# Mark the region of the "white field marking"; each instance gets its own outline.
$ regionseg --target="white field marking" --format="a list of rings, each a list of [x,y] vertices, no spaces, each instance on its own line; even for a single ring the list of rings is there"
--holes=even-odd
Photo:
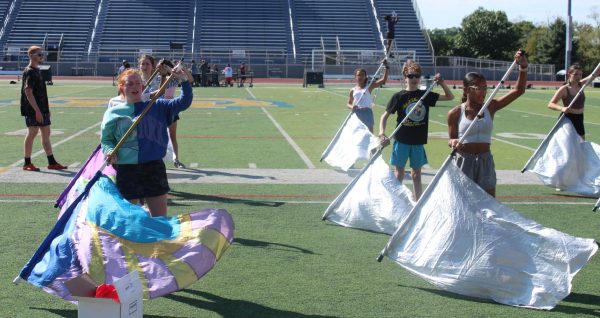
[[[257,167],[256,163],[249,163],[248,166],[250,169],[256,169]]]
[[[11,132],[6,132],[5,135],[12,136],[26,136],[26,135],[28,131],[27,129],[21,129]],[[64,129],[53,129],[51,130],[51,134],[52,136],[56,135],[60,135],[64,134]]]
[[[502,204],[511,205],[579,205],[592,207],[593,203],[587,202],[559,201],[553,201],[549,202],[545,201],[525,201],[521,202],[515,201],[501,201]],[[242,198],[231,198],[233,199],[251,201],[262,201],[275,202],[289,204],[330,204],[332,201],[299,201],[270,199],[261,200],[253,198],[246,199]],[[17,203],[29,204],[30,203],[55,203],[56,200],[28,199],[30,200],[18,199],[13,200],[9,199],[0,199],[0,203],[12,204]],[[220,204],[221,202],[216,201],[194,200],[167,200],[170,202],[177,204],[184,204],[189,203],[193,204],[204,203]]]
[[[257,100],[256,96],[250,91],[248,87],[245,87],[245,89],[251,97],[255,100]]]
[[[494,137],[492,137],[492,139],[501,142],[514,146],[529,150],[533,152],[536,150],[536,149],[522,145],[505,140]],[[430,119],[430,122],[441,125],[445,127],[447,127],[447,125],[448,124],[444,123]]]
[[[56,143],[52,144],[53,150],[58,146],[85,133],[90,130],[95,128],[101,125],[101,122],[99,122],[95,124],[76,133]],[[20,159],[20,160],[9,166],[11,167],[15,167],[20,166],[24,163],[24,159]],[[32,155],[31,157],[32,159],[46,152],[42,149],[37,152],[33,154]]]
[[[200,165],[197,163],[190,163],[189,166],[191,168],[196,168]]]
[[[304,162],[307,166],[309,169],[313,169],[316,167],[314,165],[303,151],[287,133],[264,107],[261,107],[261,109],[267,116],[284,137],[286,140],[292,147]]]
[[[272,116],[263,106],[261,109],[267,116],[284,137],[288,143],[289,143],[299,156],[302,159],[309,169],[314,169],[315,167],[314,165],[303,151],[287,133],[283,128]],[[248,87],[246,87],[246,90],[254,100],[257,100],[256,96],[250,91]]]
[[[558,111],[557,113],[556,111],[557,115],[553,116],[549,115],[536,113],[523,111],[508,108],[506,109],[515,112],[522,113],[530,115],[542,117],[553,118],[557,120],[558,118]],[[592,125],[600,125],[600,123],[591,122],[586,121],[583,123],[587,124]]]
[[[348,98],[347,97],[348,95],[335,92],[321,88],[322,91],[328,92],[332,94],[340,96]],[[378,104],[375,104],[375,106],[385,109],[386,107],[386,106]]]
[[[67,166],[70,168],[76,168],[82,163],[80,162],[75,162],[70,164]]]

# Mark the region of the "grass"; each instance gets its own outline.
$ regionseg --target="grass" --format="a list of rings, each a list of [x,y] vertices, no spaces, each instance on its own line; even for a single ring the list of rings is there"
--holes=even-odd
[[[322,212],[345,185],[199,184],[176,184],[173,188],[169,209],[171,215],[213,207],[225,208],[233,214],[236,226],[236,240],[213,270],[188,289],[145,303],[145,317],[514,317],[560,317],[567,316],[596,317],[600,311],[600,292],[596,284],[600,271],[600,260],[596,257],[574,278],[572,294],[550,312],[522,309],[443,292],[385,258],[380,264],[374,260],[390,236],[340,227],[321,221]],[[294,141],[318,169],[328,167],[317,160],[346,115],[344,105],[349,86],[327,86],[325,90],[284,85],[262,84],[248,90],[235,88],[195,89],[196,106],[182,114],[178,132],[182,159],[185,163],[195,162],[206,168],[246,168],[253,162],[258,168],[281,169],[306,169],[305,164],[265,113],[269,113]],[[64,184],[4,183],[0,172],[0,225],[2,229],[0,263],[0,317],[77,317],[77,312],[74,306],[27,284],[16,286],[10,284],[54,223],[57,214],[51,203],[64,188]],[[53,132],[63,132],[52,137],[56,156],[63,163],[83,162],[98,142],[98,126],[72,138],[72,136],[100,122],[105,103],[115,92],[109,82],[56,82],[48,90],[52,100]],[[600,218],[590,210],[596,200],[565,195],[543,186],[501,185],[496,189],[501,202],[544,225],[577,236],[599,239]],[[494,137],[511,142],[493,141],[493,150],[498,169],[520,170],[540,140],[500,136],[501,133],[546,134],[558,115],[544,107],[554,90],[529,90],[522,98],[499,113],[495,121]],[[7,167],[21,159],[23,135],[9,135],[25,128],[14,100],[19,97],[16,85],[0,84],[0,138],[3,146],[0,167]],[[432,109],[430,128],[431,135],[427,150],[431,166],[438,167],[449,153],[444,136],[445,115],[456,102],[445,102]],[[600,143],[600,136],[594,134],[600,121],[600,90],[587,90],[586,123],[588,140]],[[394,92],[393,86],[380,93],[377,103],[384,104]],[[254,98],[276,106],[252,107]],[[41,156],[33,160],[41,166],[46,160]],[[383,112],[383,106],[375,108],[376,118]],[[241,98],[229,103],[217,98]],[[203,97],[216,100],[199,102]]]

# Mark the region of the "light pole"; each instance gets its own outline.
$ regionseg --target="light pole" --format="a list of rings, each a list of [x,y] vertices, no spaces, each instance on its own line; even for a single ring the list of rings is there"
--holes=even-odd
[[[571,4],[571,0],[567,0],[567,13],[566,30],[566,34],[565,57],[565,64],[564,68],[565,72],[569,69],[568,68],[571,64],[572,42],[572,27]]]

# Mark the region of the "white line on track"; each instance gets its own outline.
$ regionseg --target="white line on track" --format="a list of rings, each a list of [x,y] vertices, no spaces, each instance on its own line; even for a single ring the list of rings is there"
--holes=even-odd
[[[283,128],[267,110],[262,106],[261,109],[267,116],[283,136],[286,140],[296,152],[299,156],[302,159],[309,169],[314,169],[315,165],[311,162],[309,158]],[[246,87],[246,90],[250,95],[253,99],[257,100],[256,96],[250,91],[248,87]]]
[[[53,143],[52,146],[53,150],[58,146],[85,133],[90,130],[95,128],[102,124],[99,122],[95,124],[76,133],[56,143]],[[25,161],[22,159],[18,161],[9,166],[11,167],[16,167],[22,165]],[[46,152],[42,149],[31,155],[31,158],[34,158]],[[40,138],[42,137],[37,137]]]
[[[558,113],[557,111],[557,115],[553,116],[552,115],[542,114],[531,112],[524,111],[507,108],[505,109],[515,112],[527,114],[535,116],[551,118],[558,119]],[[600,125],[600,123],[585,121],[584,123],[586,124],[593,125]],[[549,129],[551,128],[550,126]]]

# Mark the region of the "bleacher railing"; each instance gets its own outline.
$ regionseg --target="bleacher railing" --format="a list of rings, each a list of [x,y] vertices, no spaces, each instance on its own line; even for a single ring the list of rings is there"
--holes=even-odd
[[[161,50],[142,48],[135,51],[128,50],[100,51],[89,55],[85,52],[70,52],[58,56],[56,61],[45,60],[44,64],[51,65],[53,75],[64,76],[113,76],[125,59],[135,68],[139,56],[146,53],[159,58],[179,59],[183,56],[188,65],[193,59],[198,65],[203,58],[211,65],[216,64],[221,71],[229,63],[235,71],[243,61],[257,78],[271,77],[292,78],[302,78],[305,70],[322,71],[326,78],[352,78],[356,67],[365,68],[369,73],[378,67],[383,57],[381,50],[335,50],[327,51],[316,49],[309,54],[295,56],[282,50],[211,48],[203,48],[194,54],[184,50]],[[511,62],[457,57],[435,57],[433,66],[423,67],[423,76],[432,76],[439,71],[446,80],[461,80],[466,72],[475,71],[483,73],[488,80],[499,80]],[[4,49],[0,63],[4,70],[21,70],[28,64],[27,48],[10,47]],[[529,80],[544,81],[556,81],[554,65],[529,64]],[[419,61],[414,50],[394,52],[397,56],[393,62],[399,66],[408,58]],[[398,79],[400,75],[400,67],[391,67],[390,79]]]

